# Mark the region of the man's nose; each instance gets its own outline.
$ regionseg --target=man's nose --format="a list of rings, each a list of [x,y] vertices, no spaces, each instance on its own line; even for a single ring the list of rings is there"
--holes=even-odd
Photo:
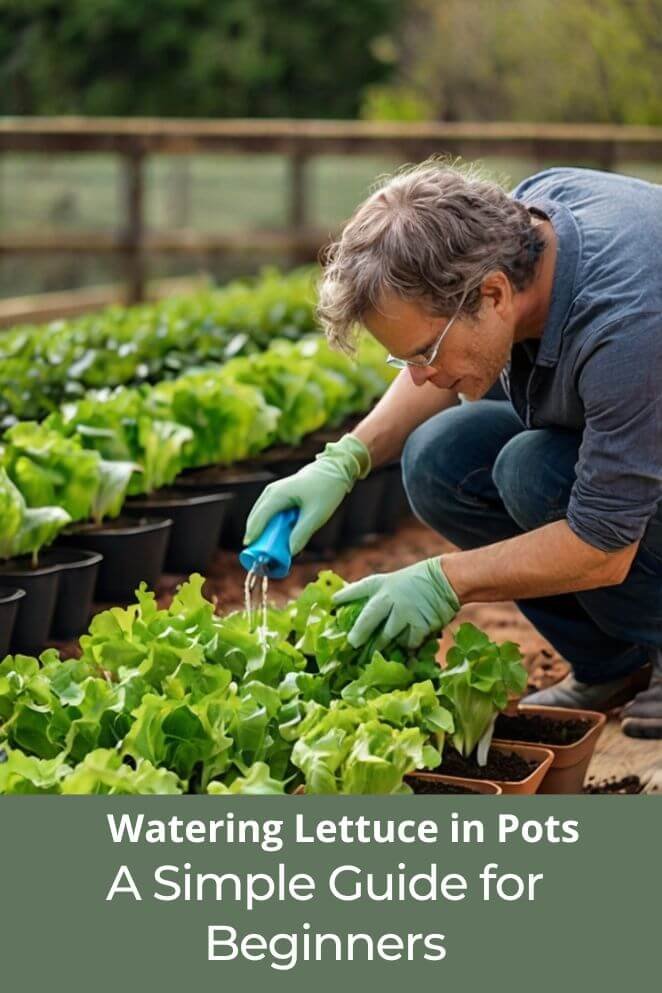
[[[435,370],[434,366],[426,366],[422,367],[418,366],[410,366],[408,367],[413,383],[417,386],[422,386],[435,374]]]

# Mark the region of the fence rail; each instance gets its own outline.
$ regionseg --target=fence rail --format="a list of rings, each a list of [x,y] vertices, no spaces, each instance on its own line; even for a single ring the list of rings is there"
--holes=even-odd
[[[492,123],[392,123],[296,120],[212,120],[85,118],[0,118],[0,153],[85,153],[116,154],[123,162],[124,215],[118,232],[59,232],[44,230],[22,233],[0,232],[0,256],[62,252],[114,255],[123,259],[128,303],[145,299],[147,262],[151,254],[194,255],[265,247],[287,252],[298,262],[313,257],[329,234],[309,226],[306,198],[306,166],[313,157],[326,154],[392,156],[401,161],[418,161],[432,154],[457,155],[469,159],[487,156],[522,156],[535,161],[591,162],[609,171],[625,160],[656,163],[662,161],[662,128],[596,125],[540,125]],[[282,230],[249,231],[210,236],[183,230],[150,233],[145,223],[144,164],[150,155],[247,154],[276,154],[286,155],[289,165],[287,224]]]

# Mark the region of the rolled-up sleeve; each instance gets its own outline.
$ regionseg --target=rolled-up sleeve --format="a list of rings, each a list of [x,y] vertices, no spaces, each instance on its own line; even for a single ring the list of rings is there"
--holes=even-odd
[[[613,325],[592,338],[585,349],[578,374],[578,391],[585,409],[585,425],[567,515],[568,524],[575,534],[592,546],[608,551],[617,550],[640,540],[662,497],[662,315],[637,315],[634,326]]]

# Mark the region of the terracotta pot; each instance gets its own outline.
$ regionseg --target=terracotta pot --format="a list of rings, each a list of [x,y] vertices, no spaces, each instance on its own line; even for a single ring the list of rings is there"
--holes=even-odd
[[[593,711],[522,704],[518,709],[519,714],[533,714],[559,721],[568,720],[580,720],[589,722],[590,726],[584,735],[576,742],[566,745],[557,745],[545,742],[539,743],[552,752],[554,757],[552,764],[542,780],[538,792],[546,794],[577,794],[581,793],[587,769],[598,740],[606,721],[606,715]],[[510,745],[519,744],[506,739],[498,739],[500,743],[505,742]]]
[[[551,750],[543,747],[517,743],[493,742],[490,748],[490,753],[497,751],[516,754],[527,761],[533,761],[537,763],[536,768],[524,779],[519,781],[501,780],[492,775],[489,781],[496,783],[501,789],[504,794],[532,794],[536,793],[543,778],[553,760],[553,754]],[[448,776],[449,779],[460,779],[464,782],[473,783],[485,782],[487,780],[471,775],[472,767],[456,769],[453,765],[453,775]],[[456,771],[462,774],[458,776],[454,775]]]
[[[488,795],[501,795],[503,791],[497,783],[485,780],[465,779],[458,777],[443,776],[435,773],[419,772],[406,775],[405,780],[409,781],[413,779],[422,780],[431,780],[443,783],[463,789],[468,789],[476,793]],[[290,795],[297,796],[306,795],[305,786],[300,784]]]
[[[507,752],[514,752],[529,761],[534,761],[539,764],[526,779],[518,782],[494,780],[506,795],[531,795],[538,792],[540,785],[553,761],[553,752],[549,749],[544,747],[514,743],[505,745],[493,741],[490,748]]]
[[[411,784],[411,780],[428,781],[432,781],[445,784],[462,789],[470,790],[475,793],[494,795],[501,795],[503,792],[502,788],[496,782],[458,777],[447,776],[435,773],[423,772],[415,772],[417,773],[405,776],[405,780]]]

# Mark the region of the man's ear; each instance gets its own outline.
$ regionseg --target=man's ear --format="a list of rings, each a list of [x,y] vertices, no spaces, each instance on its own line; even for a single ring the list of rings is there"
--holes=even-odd
[[[493,309],[499,316],[504,317],[512,303],[513,295],[513,287],[507,276],[501,271],[494,271],[485,277],[481,285],[481,305],[486,305],[489,309]]]

